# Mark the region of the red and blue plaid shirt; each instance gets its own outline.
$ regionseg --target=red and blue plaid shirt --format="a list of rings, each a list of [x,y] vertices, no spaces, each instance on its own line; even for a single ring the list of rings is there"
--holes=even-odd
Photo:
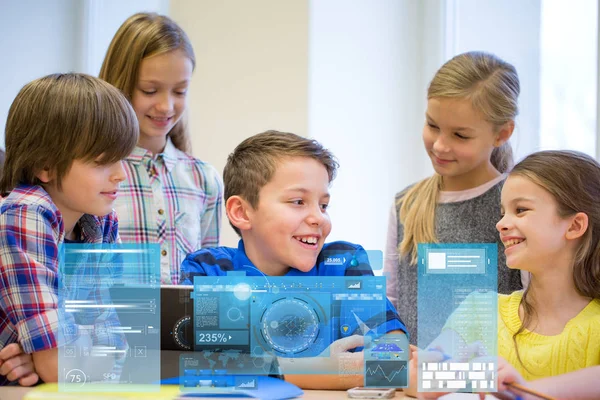
[[[58,299],[59,247],[64,242],[65,236],[63,221],[61,214],[46,191],[40,186],[23,185],[14,189],[0,204],[0,349],[11,343],[19,343],[26,354],[58,347],[63,334],[59,329]],[[80,242],[95,244],[119,242],[117,217],[114,212],[104,217],[100,217],[84,214],[78,222],[81,234]],[[96,322],[108,319],[106,313],[98,316]],[[0,376],[0,385],[6,384],[5,378]]]

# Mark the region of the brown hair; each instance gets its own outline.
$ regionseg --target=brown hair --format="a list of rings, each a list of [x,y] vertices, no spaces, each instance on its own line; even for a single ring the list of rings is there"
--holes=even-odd
[[[0,184],[0,192],[7,193],[19,184],[42,184],[36,175],[44,169],[52,171],[56,177],[57,186],[60,190],[62,179],[69,170],[74,160],[95,161],[106,165],[123,159],[134,149],[138,139],[139,131],[137,119],[132,107],[120,91],[104,81],[84,74],[69,73],[49,75],[33,81],[24,86],[17,95],[10,108],[8,115],[5,134],[6,158]]]
[[[497,129],[514,120],[518,112],[518,97],[520,90],[519,78],[514,66],[489,53],[479,52],[468,52],[456,56],[445,63],[436,73],[428,88],[427,98],[458,98],[470,100],[474,110],[480,112],[483,117]],[[418,243],[430,243],[437,242],[435,231],[435,209],[442,179],[441,175],[436,174],[416,184],[398,199],[400,210],[400,220],[404,227],[404,236],[399,248],[399,254],[411,254],[412,263],[416,263]],[[501,146],[494,149],[491,155],[491,163],[500,172],[507,172],[513,164],[512,149],[507,141]]]
[[[181,49],[191,61],[194,69],[195,65],[195,55],[190,41],[185,32],[169,17],[153,13],[137,13],[130,17],[121,25],[111,42],[101,68],[99,77],[123,91],[127,98],[131,101],[135,87],[138,81],[140,65],[143,59]],[[177,149],[189,153],[191,149],[189,134],[187,127],[186,114],[184,114],[168,134]]]
[[[581,296],[593,298],[600,298],[600,209],[597,204],[600,197],[600,164],[590,156],[576,151],[541,151],[530,155],[516,165],[509,175],[524,177],[549,192],[554,198],[556,202],[559,216],[565,218],[580,212],[588,215],[588,228],[581,238],[581,242],[576,252],[573,264],[573,279],[576,290]],[[521,302],[524,312],[523,322],[519,330],[513,335],[513,339],[519,360],[521,361],[518,351],[516,337],[524,331],[532,321],[535,310],[532,304],[528,300],[529,289],[535,284],[535,277],[531,275],[531,280],[528,287],[524,291]]]
[[[237,195],[249,202],[252,207],[257,208],[259,201],[259,191],[270,181],[276,170],[278,162],[287,157],[308,157],[319,161],[326,168],[330,182],[334,180],[339,164],[332,153],[315,140],[308,139],[295,134],[270,130],[250,137],[241,142],[228,157],[223,174],[225,202],[232,196]],[[239,229],[233,226],[234,230],[240,235]]]
[[[2,171],[5,159],[5,151],[1,149],[0,150],[0,177],[2,172]]]

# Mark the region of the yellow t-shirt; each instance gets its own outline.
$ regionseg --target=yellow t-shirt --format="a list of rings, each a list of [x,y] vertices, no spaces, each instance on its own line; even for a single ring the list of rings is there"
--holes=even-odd
[[[600,364],[600,299],[594,299],[575,317],[568,322],[560,334],[552,336],[546,336],[525,330],[517,336],[517,343],[520,356],[523,363],[519,362],[513,340],[513,334],[519,330],[521,323],[518,312],[522,294],[522,290],[508,295],[498,295],[498,354],[504,358],[514,366],[524,378],[528,380],[557,375]],[[474,293],[469,296],[450,317],[444,328],[450,328],[458,331],[468,344],[478,340],[488,344],[490,339],[480,336],[481,328],[477,326],[479,320],[475,311],[470,314],[474,317],[468,327],[456,325],[456,314],[466,315],[469,309],[474,309],[479,301],[490,295],[485,293]]]

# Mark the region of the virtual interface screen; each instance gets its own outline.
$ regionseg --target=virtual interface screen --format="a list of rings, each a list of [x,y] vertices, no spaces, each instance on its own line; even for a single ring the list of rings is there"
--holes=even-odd
[[[439,362],[419,362],[418,385],[420,391],[494,391],[497,387],[497,352],[498,296],[497,292],[498,260],[497,244],[480,243],[456,244],[440,243],[442,244],[418,244],[418,348],[432,351],[431,342],[436,343],[432,350],[442,356]],[[447,338],[443,343],[434,342],[441,333]]]
[[[119,390],[141,390],[136,384],[156,383],[160,378],[160,282],[159,245],[113,245],[65,244],[61,249],[62,254],[59,271],[59,389],[64,390],[107,390],[102,384],[119,384]]]

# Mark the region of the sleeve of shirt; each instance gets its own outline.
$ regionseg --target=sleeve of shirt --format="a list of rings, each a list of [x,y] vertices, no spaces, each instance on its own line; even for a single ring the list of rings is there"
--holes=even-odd
[[[115,364],[113,372],[118,372],[124,363],[128,348],[126,337],[122,330],[117,328],[122,327],[111,296],[110,288],[117,282],[123,280],[123,263],[122,254],[95,254],[85,254],[75,263],[71,260],[71,265],[63,278],[59,283],[61,297],[59,301],[69,300],[87,303],[93,305],[82,309],[75,313],[66,313],[65,318],[68,324],[72,325],[72,334],[67,337],[79,347],[94,347],[98,349],[102,347],[113,347]],[[94,250],[97,244],[90,244],[90,250]],[[61,327],[64,322],[61,318]],[[59,347],[63,343],[59,342]]]
[[[204,189],[207,197],[205,207],[201,216],[201,222],[202,241],[201,246],[202,248],[219,246],[220,236],[223,193],[223,185],[220,177],[215,168],[208,165],[204,172]]]
[[[201,251],[192,253],[187,256],[182,263],[181,268],[181,275],[180,284],[185,285],[193,285],[194,276],[205,276],[207,275],[204,268],[203,269],[202,263],[197,260],[197,257],[201,257],[202,252]]]
[[[1,263],[0,274],[1,285],[0,294],[0,305],[5,311],[12,325],[16,328],[19,342],[26,353],[30,353],[57,347],[59,323],[58,314],[58,288],[57,284],[58,256],[57,239],[54,232],[59,232],[59,222],[55,214],[41,207],[16,206],[8,209],[0,215],[0,259]]]
[[[395,201],[393,201],[391,209],[388,223],[387,238],[384,259],[384,263],[383,274],[386,278],[386,293],[388,298],[393,304],[397,304],[398,300],[398,289],[399,285],[398,278],[399,256],[398,251],[398,220],[396,210]]]
[[[386,298],[384,298],[385,304],[383,311],[386,314],[382,315],[369,316],[365,315],[363,321],[368,326],[375,329],[373,331],[379,335],[396,330],[400,330],[408,334],[406,327],[391,302]],[[346,276],[374,276],[370,266],[367,253],[362,246],[357,246],[353,258],[358,261],[358,265],[349,267]],[[350,313],[360,318],[360,314],[365,307],[359,307],[359,309],[346,309],[345,313]],[[373,320],[378,321],[376,322],[385,321],[373,328]]]
[[[121,324],[117,314],[114,308],[110,307],[105,309],[101,314],[97,316],[94,322],[94,332],[92,337],[93,345],[98,346],[107,346],[114,347],[121,353],[116,353],[116,360],[123,361],[125,357],[128,346],[125,334],[115,328],[120,328]],[[102,300],[103,304],[112,304],[110,297],[107,293],[101,293]]]

